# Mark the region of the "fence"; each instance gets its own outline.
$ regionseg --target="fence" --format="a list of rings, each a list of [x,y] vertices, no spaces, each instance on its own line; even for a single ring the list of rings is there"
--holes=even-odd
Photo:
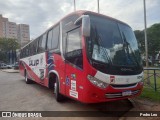
[[[147,86],[151,87],[152,88],[156,91],[159,90],[160,86],[160,79],[157,78],[160,78],[160,68],[144,68],[144,85]],[[151,83],[148,83],[148,79],[150,82]]]

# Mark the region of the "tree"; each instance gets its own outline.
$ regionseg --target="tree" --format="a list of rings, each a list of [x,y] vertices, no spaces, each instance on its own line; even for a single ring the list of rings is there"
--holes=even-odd
[[[152,27],[147,28],[147,32],[148,46],[148,53],[150,57],[151,55],[154,59],[155,55],[159,52],[157,51],[160,51],[160,23],[158,23],[151,26]],[[139,41],[137,42],[141,44],[140,50],[141,49],[142,54],[145,54],[145,43],[144,34],[144,30],[140,31],[141,30],[136,30],[135,32],[134,30],[137,40]]]
[[[0,61],[8,62],[6,61],[8,61],[7,58],[7,53],[10,51],[16,51],[16,49],[20,48],[19,44],[18,44],[16,39],[6,38],[0,38]]]
[[[153,25],[149,28],[148,29],[148,36],[147,34],[148,39],[149,53],[149,55],[154,55],[155,56],[158,52],[159,50],[160,52],[160,22],[159,24],[155,24]]]
[[[134,32],[138,41],[138,44],[140,44],[140,48],[142,54],[143,53],[145,52],[145,45],[144,36],[144,32],[139,30],[135,30]]]

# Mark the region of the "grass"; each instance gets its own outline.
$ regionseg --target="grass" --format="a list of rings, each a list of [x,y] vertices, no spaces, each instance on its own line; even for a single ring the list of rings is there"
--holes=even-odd
[[[147,86],[144,86],[142,93],[140,96],[141,98],[145,98],[150,100],[160,102],[160,91],[156,91],[152,88]]]
[[[154,76],[153,76],[149,78],[150,80],[150,85],[148,85],[146,84],[147,80],[146,77],[147,79],[147,73],[145,70],[144,75],[144,81],[145,85],[144,83],[144,88],[140,97],[149,99],[155,101],[160,102],[160,77],[157,76],[156,77],[156,81],[157,91],[155,91],[155,85]],[[149,76],[150,76],[154,73],[153,70],[149,70]],[[158,74],[160,76],[160,70],[156,70],[156,74]]]

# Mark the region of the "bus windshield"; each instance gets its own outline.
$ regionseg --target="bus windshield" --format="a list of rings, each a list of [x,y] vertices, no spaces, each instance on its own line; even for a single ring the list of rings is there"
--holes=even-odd
[[[91,34],[88,40],[88,54],[89,56],[92,60],[106,64],[109,64],[115,66],[127,66],[132,67],[139,66],[141,63],[141,59],[140,54],[138,48],[137,41],[134,34],[132,30],[129,26],[119,22],[102,17],[90,16],[91,18]]]

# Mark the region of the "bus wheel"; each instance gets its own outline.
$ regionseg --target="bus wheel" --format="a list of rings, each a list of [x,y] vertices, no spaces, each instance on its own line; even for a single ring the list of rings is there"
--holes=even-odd
[[[27,75],[28,77],[26,70],[25,72],[25,78],[26,84],[30,84],[32,81],[29,79],[28,79]]]
[[[55,98],[57,102],[60,102],[64,100],[64,96],[59,93],[59,82],[57,77],[56,76],[56,81],[54,85],[54,88]]]

